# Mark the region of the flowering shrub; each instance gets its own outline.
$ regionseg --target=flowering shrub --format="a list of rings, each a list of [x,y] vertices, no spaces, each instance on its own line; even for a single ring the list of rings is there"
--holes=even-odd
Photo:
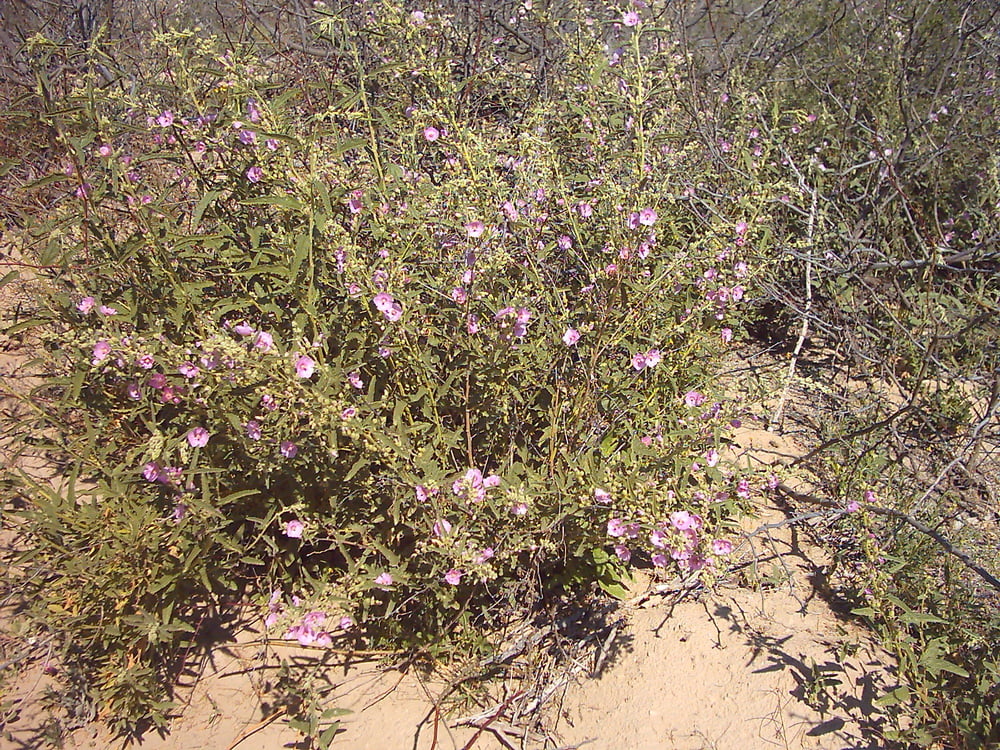
[[[134,98],[98,91],[92,81],[45,116],[65,148],[64,169],[43,183],[64,190],[49,218],[25,232],[47,238],[44,263],[60,262],[49,318],[38,326],[64,379],[45,425],[75,469],[68,494],[35,489],[26,528],[49,572],[39,593],[56,627],[76,632],[98,695],[122,721],[165,716],[157,700],[195,626],[238,596],[260,601],[270,634],[319,647],[356,633],[408,643],[429,643],[469,622],[488,623],[513,595],[529,602],[541,589],[593,580],[615,593],[628,563],[712,577],[733,549],[725,523],[750,496],[749,483],[721,464],[716,448],[733,418],[719,400],[711,365],[739,327],[757,247],[769,243],[771,186],[740,184],[685,137],[674,85],[683,78],[677,56],[644,45],[645,23],[634,10],[615,31],[622,46],[608,55],[596,37],[578,40],[566,74],[548,98],[532,100],[530,77],[511,65],[502,75],[528,106],[488,120],[465,116],[462,103],[476,80],[455,80],[441,55],[455,33],[450,19],[411,15],[388,3],[378,12],[378,36],[327,17],[324,27],[349,63],[324,86],[284,91],[256,61],[177,32],[159,38],[164,67],[149,74],[172,84]],[[378,69],[356,54],[363,40]]]

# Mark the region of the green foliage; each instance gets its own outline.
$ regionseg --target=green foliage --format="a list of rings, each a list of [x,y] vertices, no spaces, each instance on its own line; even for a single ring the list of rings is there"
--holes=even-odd
[[[713,575],[714,540],[749,493],[729,470],[703,457],[725,432],[730,416],[701,393],[713,394],[712,366],[741,315],[749,247],[772,243],[768,187],[731,178],[682,135],[675,83],[681,76],[676,56],[647,49],[641,28],[621,30],[624,49],[609,60],[597,35],[569,37],[571,63],[546,98],[533,94],[534,79],[514,63],[501,68],[508,101],[489,117],[467,110],[488,83],[454,75],[454,24],[442,17],[415,24],[399,6],[381,4],[377,29],[328,15],[317,22],[343,64],[336,74],[312,82],[283,79],[248,52],[227,51],[190,33],[170,32],[155,40],[149,68],[133,94],[104,88],[86,74],[63,100],[48,102],[39,115],[63,149],[63,167],[29,189],[62,192],[47,215],[25,223],[24,242],[39,246],[39,264],[56,265],[45,315],[33,323],[55,377],[34,394],[47,405],[33,425],[70,468],[71,483],[56,491],[26,481],[24,566],[36,566],[36,613],[66,644],[64,658],[78,664],[103,710],[124,729],[166,719],[171,681],[197,643],[198,630],[247,597],[262,603],[273,634],[320,646],[361,636],[401,645],[431,644],[504,618],[511,600],[526,606],[553,586],[591,582],[620,597],[627,560]],[[327,743],[335,729],[309,713],[307,733]]]

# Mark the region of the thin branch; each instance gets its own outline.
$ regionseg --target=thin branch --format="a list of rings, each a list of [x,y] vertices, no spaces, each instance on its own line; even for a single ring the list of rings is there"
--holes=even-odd
[[[914,518],[908,514],[893,508],[887,508],[865,503],[863,511],[900,520],[937,542],[945,551],[958,559],[967,567],[978,575],[995,590],[1000,591],[1000,580],[995,576],[977,563],[967,552],[956,546],[943,535]],[[820,505],[824,507],[839,508],[839,504],[834,501],[801,492],[781,483],[778,488],[782,492],[797,501]]]

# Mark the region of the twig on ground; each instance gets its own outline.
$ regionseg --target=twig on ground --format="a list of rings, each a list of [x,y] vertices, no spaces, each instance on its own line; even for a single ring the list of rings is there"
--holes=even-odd
[[[228,746],[227,750],[233,750],[240,744],[254,734],[268,726],[286,713],[286,708],[281,708],[263,720],[254,725]]]

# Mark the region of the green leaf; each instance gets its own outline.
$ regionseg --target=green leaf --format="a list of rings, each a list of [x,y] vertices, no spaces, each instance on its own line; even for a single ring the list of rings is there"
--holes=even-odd
[[[906,624],[919,624],[942,623],[948,622],[940,617],[925,613],[911,611],[903,613],[900,617],[900,621]]]
[[[881,707],[886,707],[896,705],[908,701],[910,697],[910,691],[908,686],[904,685],[898,687],[873,701],[873,705]]]
[[[192,231],[196,231],[203,215],[208,206],[218,198],[222,191],[214,190],[206,193],[198,203],[192,213],[191,220]]]

